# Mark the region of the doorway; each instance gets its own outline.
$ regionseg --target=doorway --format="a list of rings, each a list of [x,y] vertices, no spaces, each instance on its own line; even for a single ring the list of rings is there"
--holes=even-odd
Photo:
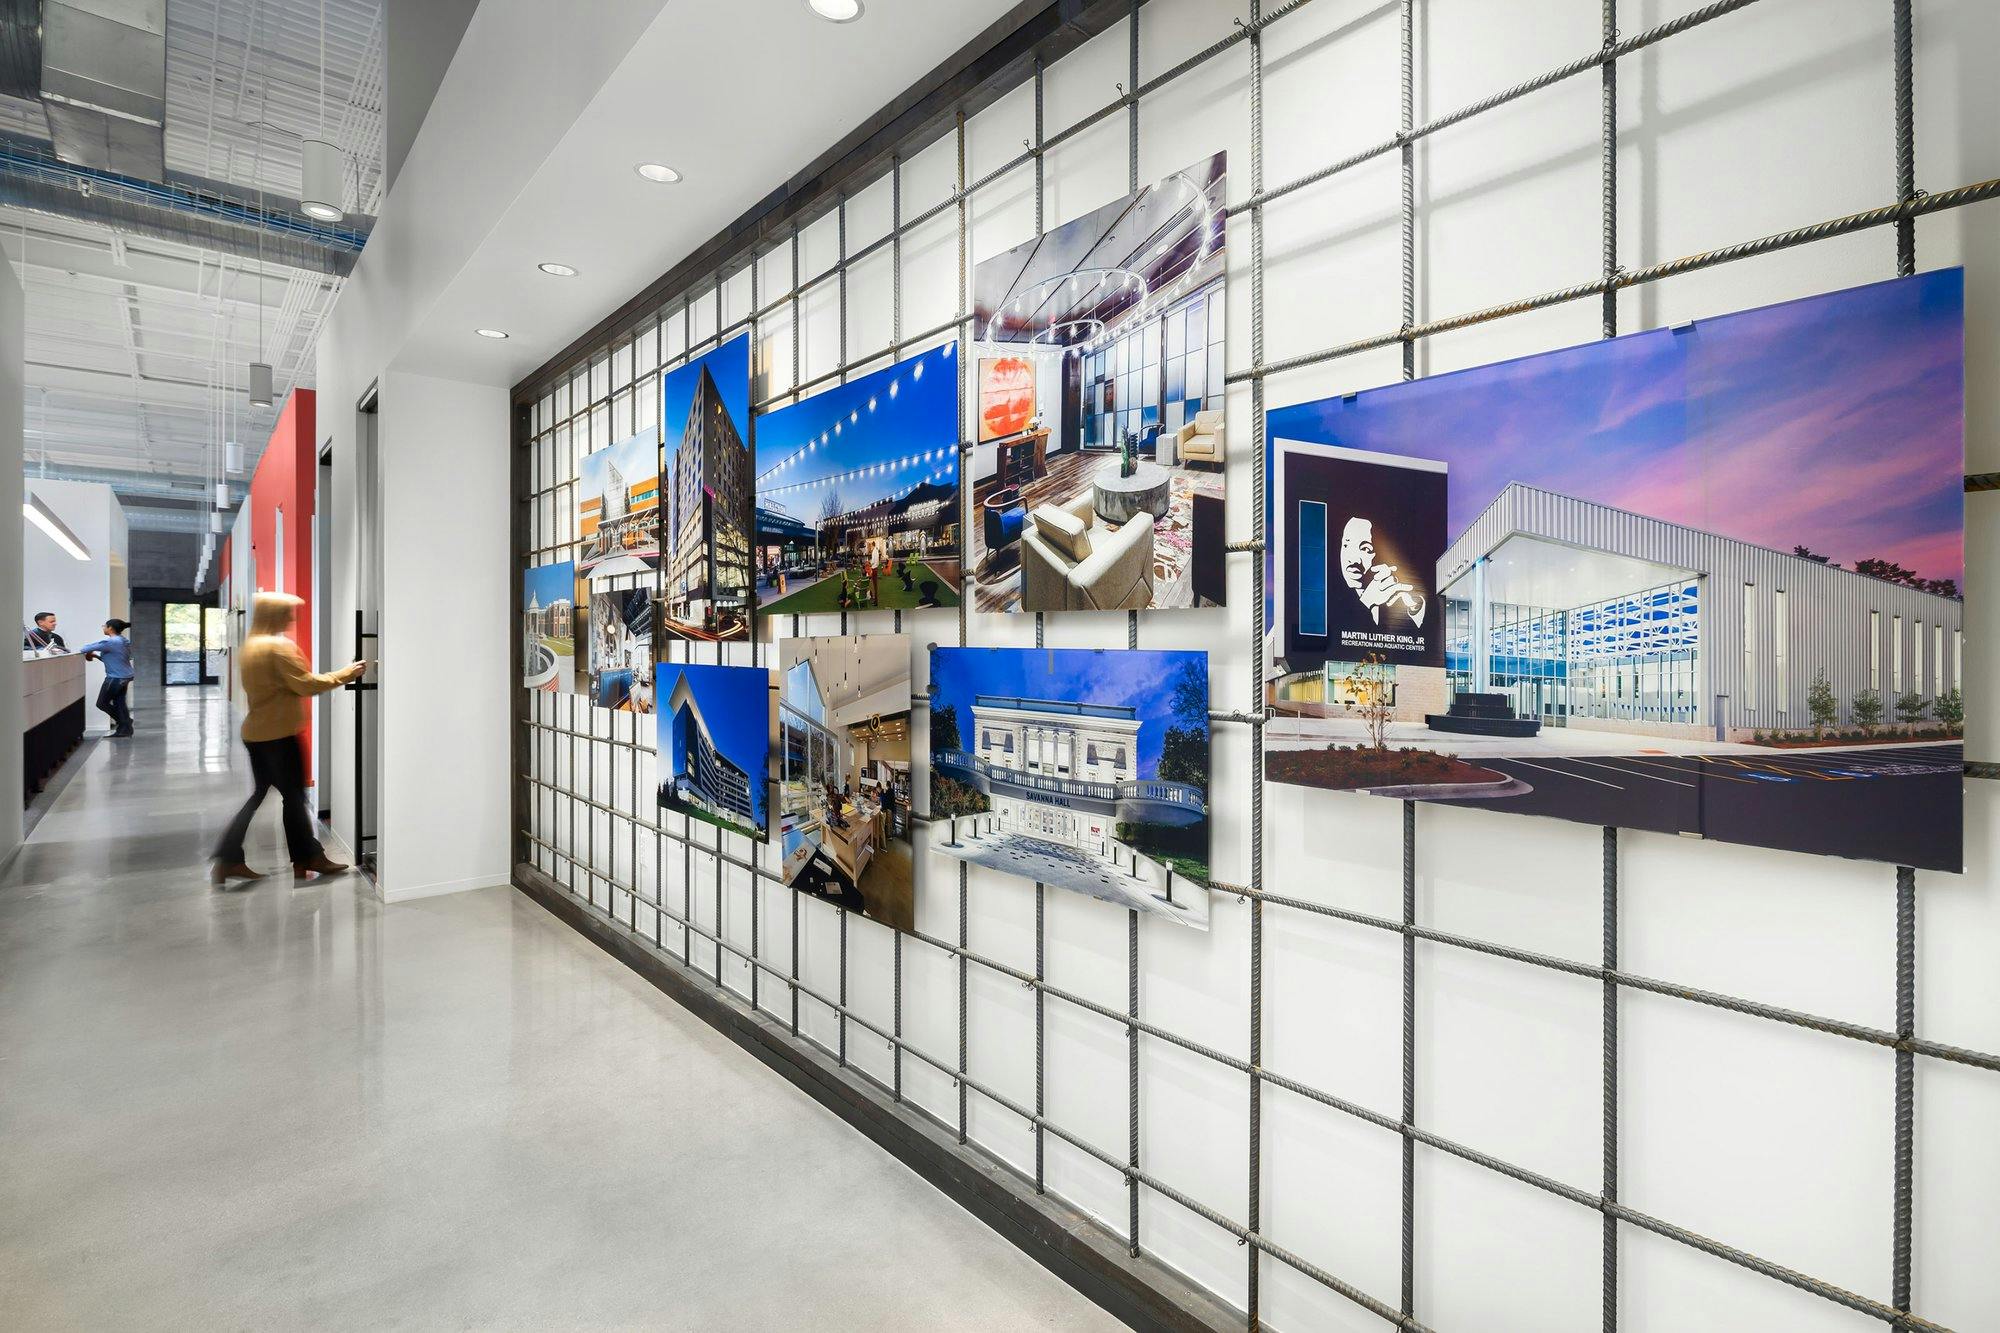
[[[161,604],[162,644],[162,686],[199,686],[217,683],[216,663],[227,646],[222,640],[223,623],[218,611],[199,602],[169,601]]]
[[[378,686],[381,646],[378,634],[381,599],[381,557],[379,439],[379,393],[372,385],[357,404],[355,476],[356,525],[354,612],[349,660],[367,660],[375,664],[362,679],[344,687],[354,701],[354,787],[355,799],[354,850],[359,867],[372,875],[379,875],[378,815],[381,732]]]

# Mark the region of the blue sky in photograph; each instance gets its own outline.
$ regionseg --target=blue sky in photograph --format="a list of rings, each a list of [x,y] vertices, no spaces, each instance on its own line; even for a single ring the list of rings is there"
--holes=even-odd
[[[584,456],[579,466],[577,492],[579,511],[584,500],[601,497],[604,488],[607,462],[616,462],[628,486],[643,478],[657,477],[659,468],[659,443],[654,432],[650,429]]]
[[[751,443],[749,400],[750,388],[750,335],[746,332],[670,371],[662,377],[661,435],[667,459],[671,460],[682,439],[702,368],[707,366],[725,407],[746,447]]]
[[[1519,482],[1786,552],[1801,544],[1847,566],[1868,556],[1895,560],[1926,577],[1963,579],[1964,358],[1962,269],[1946,269],[1526,358],[1270,411],[1267,436],[1443,460],[1449,467],[1449,532],[1454,539],[1511,482]]]
[[[770,724],[770,672],[763,668],[661,662],[656,666],[656,746],[670,776],[679,772],[672,750],[670,700],[681,678],[685,676],[718,752],[750,774],[753,806],[759,828],[766,824]]]
[[[533,601],[546,608],[557,600],[573,602],[575,598],[575,566],[572,560],[528,568],[523,571],[523,608]]]
[[[1135,707],[1142,724],[1138,744],[1139,778],[1156,777],[1166,728],[1172,723],[1173,684],[1184,663],[1192,662],[1207,679],[1206,653],[1158,650],[935,648],[930,655],[933,708],[956,706],[963,740],[971,740],[973,696],[991,694]]]
[[[842,513],[906,492],[926,480],[955,483],[958,435],[957,359],[954,344],[949,343],[760,417],[757,426],[757,503],[808,522],[818,517],[828,494],[837,494]]]

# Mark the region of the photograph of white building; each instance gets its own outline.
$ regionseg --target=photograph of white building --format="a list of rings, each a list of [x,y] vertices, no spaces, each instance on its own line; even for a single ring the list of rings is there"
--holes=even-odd
[[[931,815],[949,820],[949,836],[933,848],[950,856],[1206,930],[1208,917],[1207,694],[1205,654],[1165,652],[940,648],[932,650]]]

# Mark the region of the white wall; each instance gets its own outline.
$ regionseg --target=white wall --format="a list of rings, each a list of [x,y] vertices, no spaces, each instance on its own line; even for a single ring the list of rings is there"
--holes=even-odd
[[[0,632],[25,622],[20,596],[25,550],[21,512],[24,411],[24,296],[11,264],[0,264]],[[21,666],[18,651],[0,650],[0,766],[0,866],[21,844],[23,803]]]
[[[1889,1294],[1893,1057],[1888,1051],[1658,996],[1623,995],[1622,1197],[1627,1204],[1881,1301]],[[1620,262],[1632,268],[1892,201],[1890,6],[1875,0],[1768,0],[1620,63]],[[1623,833],[1623,964],[1633,972],[1893,1028],[1894,872],[1884,866]],[[1417,1121],[1439,1133],[1595,1193],[1599,1181],[1600,988],[1592,982],[1460,950],[1417,948]],[[1417,319],[1442,317],[1594,278],[1599,272],[1598,80],[1586,73],[1418,145]],[[1600,1327],[1598,1215],[1479,1167],[1424,1149],[1416,1165],[1417,1317],[1437,1328],[1580,1330]],[[1401,1100],[1401,945],[1397,935],[1273,908],[1265,915],[1265,1066],[1394,1117]],[[1428,805],[1417,811],[1419,921],[1590,964],[1600,955],[1599,832],[1593,827]],[[1400,324],[1399,168],[1393,153],[1273,204],[1266,214],[1266,359],[1281,361]],[[1272,1239],[1392,1304],[1399,1288],[1400,1137],[1274,1089],[1264,1097],[1263,1222]],[[2000,1303],[1991,1239],[2000,1228],[2000,1076],[1926,1059],[1917,1066],[1916,1309],[1947,1326],[1987,1327]],[[1282,19],[1265,37],[1266,184],[1275,185],[1388,138],[1397,130],[1398,6],[1317,2]],[[1919,876],[1919,1031],[1944,1042],[2000,1051],[2000,896],[1994,881],[2000,782],[1966,783],[1967,873]],[[1421,0],[1416,115],[1420,123],[1600,48],[1599,4]],[[1933,191],[2000,175],[1999,8],[1980,0],[1925,0],[1917,6],[1917,181]],[[1270,889],[1392,919],[1400,915],[1400,807],[1367,796],[1267,787],[1265,879]],[[1144,1168],[1207,1205],[1239,1218],[1246,1207],[1247,1080],[1148,1038],[1141,1075]],[[1629,1226],[1620,1247],[1624,1328],[1851,1329],[1871,1320]],[[1209,934],[1142,923],[1144,1016],[1178,1033],[1247,1057],[1248,905],[1217,894]],[[1705,271],[1620,295],[1627,333],[1892,276],[1895,238],[1884,229]],[[1919,267],[1968,265],[1968,470],[2000,466],[2000,203],[1928,218],[1917,227]],[[1249,193],[1250,53],[1242,44],[1141,103],[1140,180],[1228,148],[1233,203]],[[1054,1001],[1048,1005],[1048,1100],[1058,1121],[1114,1154],[1125,1146],[1124,1033]],[[2000,496],[1969,496],[1971,757],[2000,759],[1996,654]],[[1249,709],[1254,616],[1246,558],[1230,566],[1229,608],[1143,615],[1141,645],[1210,650],[1216,706]],[[1125,915],[1093,900],[1048,893],[1049,976],[1057,984],[1118,1008],[1125,998]],[[972,968],[972,1073],[1022,1103],[1033,1100],[1033,999],[1019,984]],[[1421,375],[1540,352],[1598,337],[1598,303],[1583,300],[1423,343]],[[1227,1235],[1149,1191],[1140,1220],[1146,1249],[1241,1304],[1245,1252]],[[1048,154],[1051,227],[1125,191],[1127,126],[1121,114]],[[972,868],[970,944],[1019,968],[1033,966],[1033,887]],[[1142,78],[1229,34],[1245,3],[1154,0],[1142,9]],[[1112,101],[1127,78],[1122,28],[1048,70],[1049,134]],[[956,965],[915,944],[904,949],[905,1033],[945,1059],[956,1049]],[[1378,1319],[1277,1262],[1265,1262],[1262,1313],[1272,1328],[1374,1330]],[[904,328],[950,318],[957,241],[949,215],[905,245]],[[587,810],[536,826],[625,882],[654,883],[650,838],[630,858],[623,824]],[[971,210],[974,263],[1029,238],[1033,225],[1032,167],[980,191]],[[1271,379],[1272,407],[1398,380],[1394,347]],[[1126,1204],[1120,1176],[1051,1138],[1050,1186],[1122,1231]],[[968,172],[976,179],[1016,154],[1032,131],[1033,97],[1023,88],[972,120]],[[859,919],[849,923],[849,984],[859,1013],[890,1022],[890,936]],[[1228,397],[1229,537],[1251,536],[1250,393],[1239,384]],[[1248,876],[1246,787],[1220,776],[1213,865],[1225,881]],[[1250,227],[1241,213],[1230,222],[1230,368],[1250,364]],[[850,346],[877,346],[890,308],[887,264],[866,264],[848,282]],[[919,929],[956,937],[956,865],[920,850]],[[802,971],[817,989],[836,986],[838,921],[824,903],[803,903]],[[1021,1168],[1032,1165],[1032,1138],[1017,1116],[972,1097],[972,1137]],[[830,370],[839,338],[831,283],[803,302],[804,375]],[[722,927],[747,950],[750,894],[761,891],[766,922],[787,919],[790,894],[731,872]],[[903,208],[918,213],[950,190],[949,141],[907,160]],[[553,754],[553,777],[625,803],[625,754],[607,745],[587,776]],[[1051,646],[1122,646],[1123,619],[1049,617]],[[905,1094],[949,1121],[957,1115],[951,1081],[906,1058]],[[766,393],[788,384],[792,331],[782,315],[762,328]],[[1032,619],[973,615],[972,643],[1030,644]],[[1624,0],[1626,35],[1689,10],[1676,0]],[[1217,727],[1217,775],[1248,773],[1248,735]],[[876,191],[850,203],[850,244],[875,236]],[[850,1030],[850,1059],[886,1079],[885,1046]],[[833,258],[831,222],[806,234],[807,273]],[[710,927],[709,871],[697,854],[696,919]],[[575,722],[624,739],[631,728],[580,708]],[[807,1002],[804,1026],[830,1044],[835,1020]],[[678,903],[681,851],[668,844],[666,891]],[[765,268],[764,297],[783,288],[784,248]],[[949,642],[950,622],[917,620],[914,637]],[[785,932],[766,930],[764,956],[784,966]],[[744,283],[730,283],[724,318],[744,313]],[[726,959],[724,978],[747,993],[747,970]],[[571,700],[534,705],[568,726]],[[597,895],[622,918],[630,900]]]
[[[76,535],[90,555],[87,561],[77,561],[37,527],[25,525],[22,540],[22,620],[46,609],[58,616],[58,631],[73,650],[101,636],[103,623],[110,617],[130,619],[126,571],[127,531],[123,508],[108,484],[51,480],[29,477],[23,482],[25,492],[41,499]],[[101,663],[87,663],[85,679],[86,705],[93,703],[104,673]],[[95,725],[99,716],[91,713],[86,725]]]

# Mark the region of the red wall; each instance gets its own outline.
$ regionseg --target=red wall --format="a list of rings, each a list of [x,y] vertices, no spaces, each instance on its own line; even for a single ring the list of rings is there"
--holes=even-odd
[[[310,663],[313,659],[313,598],[312,535],[317,471],[315,447],[316,425],[315,396],[312,390],[294,390],[284,405],[250,483],[248,500],[255,587],[238,593],[247,611],[253,592],[281,589],[305,600],[291,633]],[[276,570],[278,513],[283,512],[283,576],[281,581]],[[308,749],[307,773],[313,772]]]

